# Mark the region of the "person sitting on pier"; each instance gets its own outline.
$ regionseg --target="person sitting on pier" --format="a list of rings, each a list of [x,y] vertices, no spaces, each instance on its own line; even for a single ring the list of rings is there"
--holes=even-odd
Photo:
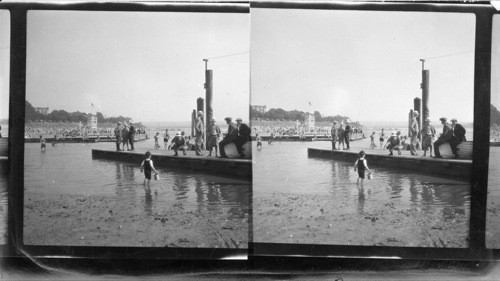
[[[136,130],[132,123],[130,123],[129,133],[128,138],[130,146],[130,150],[128,151],[133,151],[135,150],[134,147],[135,138]]]
[[[452,152],[454,155],[455,160],[456,159],[460,156],[458,154],[458,150],[457,146],[461,143],[465,141],[466,141],[466,136],[465,138],[466,131],[464,127],[460,124],[457,123],[457,119],[456,118],[452,118],[451,120],[452,124],[451,123],[453,133],[452,137],[449,142]]]
[[[194,145],[195,151],[197,156],[203,156],[204,154],[202,151],[203,144],[205,136],[205,128],[203,120],[203,115],[204,115],[202,111],[198,111],[195,126],[195,141]]]
[[[122,137],[122,131],[121,122],[118,122],[114,132],[115,133],[116,141],[116,151],[123,151],[120,148],[120,146],[122,142],[123,138]]]
[[[129,132],[128,127],[126,123],[123,124],[122,135],[123,151],[127,151],[125,149],[125,145],[127,146],[127,150],[129,150],[129,141],[128,143]]]
[[[447,122],[447,117],[443,117],[439,119],[443,125],[443,132],[439,137],[433,144],[434,148],[435,156],[434,158],[442,158],[442,157],[439,150],[439,146],[446,143],[449,143],[451,139],[453,136],[453,130],[451,125]]]
[[[184,155],[186,155],[185,146],[185,140],[181,132],[178,132],[174,138],[172,140],[172,144],[171,149],[175,152],[173,156],[178,156],[178,150],[182,150]]]
[[[212,151],[215,147],[215,157],[218,157],[218,140],[220,137],[221,131],[218,125],[215,124],[215,120],[216,119],[212,118],[209,125],[207,129],[208,134],[207,143],[207,150],[209,150],[208,158],[212,156]]]
[[[243,152],[243,146],[247,141],[251,141],[251,130],[247,124],[243,123],[241,118],[237,118],[236,121],[237,122],[238,136],[234,142],[237,149],[238,153],[240,156],[240,158],[244,158],[245,156]],[[280,134],[279,140],[281,140],[281,136]]]
[[[412,156],[418,156],[418,154],[416,148],[418,146],[419,138],[418,140],[418,135],[420,131],[419,128],[419,124],[417,120],[419,116],[419,115],[418,111],[413,111],[413,116],[411,122],[409,134],[410,140],[410,152]]]
[[[421,157],[426,157],[427,151],[428,147],[430,152],[430,157],[432,157],[432,143],[436,133],[435,127],[430,124],[431,121],[430,118],[426,118],[426,119],[422,128],[421,133],[423,137],[422,142],[422,148],[424,152],[423,156]]]
[[[394,131],[391,135],[391,136],[387,141],[387,148],[388,148],[390,152],[389,155],[393,156],[393,150],[397,150],[398,151],[398,155],[402,155],[401,154],[400,146],[401,142],[399,135],[395,132]]]
[[[336,145],[337,140],[338,142],[338,131],[337,126],[338,122],[337,121],[333,121],[333,124],[331,129],[332,145],[332,150],[337,150]]]
[[[228,125],[228,129],[227,134],[226,134],[221,142],[219,142],[219,146],[220,158],[228,158],[225,152],[224,146],[235,141],[237,139],[238,135],[238,130],[236,126],[232,121],[232,117],[226,117],[225,120]]]

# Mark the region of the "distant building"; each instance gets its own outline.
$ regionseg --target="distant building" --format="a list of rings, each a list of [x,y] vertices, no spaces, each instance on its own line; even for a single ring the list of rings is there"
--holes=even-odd
[[[307,126],[309,130],[314,129],[315,127],[315,115],[311,114],[308,114],[307,117]]]
[[[97,129],[98,124],[97,120],[97,116],[93,115],[90,115],[88,118],[87,123],[90,127],[92,129]]]
[[[37,113],[39,113],[43,115],[47,115],[49,112],[48,113],[49,109],[48,107],[36,107],[34,108]]]
[[[266,106],[252,105],[251,107],[252,109],[261,113],[265,113],[266,111]]]

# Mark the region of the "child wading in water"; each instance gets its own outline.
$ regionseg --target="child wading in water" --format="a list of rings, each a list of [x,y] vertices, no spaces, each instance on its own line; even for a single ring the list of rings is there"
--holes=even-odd
[[[367,165],[367,162],[365,158],[365,153],[363,150],[359,152],[359,157],[354,164],[354,171],[358,171],[358,177],[359,175],[357,182],[359,183],[360,178],[362,183],[365,177],[365,171],[368,171],[370,175],[371,173],[371,172]]]
[[[148,150],[145,154],[145,159],[141,164],[141,172],[145,171],[144,172],[145,177],[144,182],[144,186],[146,193],[150,193],[150,185],[151,175],[151,171],[155,171],[155,175],[158,174],[153,165],[153,162],[151,158],[151,154]]]

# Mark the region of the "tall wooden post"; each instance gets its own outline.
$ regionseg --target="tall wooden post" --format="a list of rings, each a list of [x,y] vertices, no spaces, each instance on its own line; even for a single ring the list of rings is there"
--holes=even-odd
[[[422,110],[421,114],[422,116],[422,120],[425,121],[430,116],[429,107],[429,74],[430,76],[429,70],[422,70],[422,82],[421,86],[422,90]]]
[[[194,108],[192,113],[191,120],[191,136],[194,136],[195,130],[196,113],[196,111]]]
[[[209,126],[210,122],[210,121],[213,117],[212,96],[213,98],[213,71],[211,70],[205,70],[205,75],[206,103],[205,124],[205,128],[207,131]]]

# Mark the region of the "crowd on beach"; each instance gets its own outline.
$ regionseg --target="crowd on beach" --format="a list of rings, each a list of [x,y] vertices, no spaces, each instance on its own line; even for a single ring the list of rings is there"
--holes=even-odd
[[[260,121],[260,124],[252,125],[252,134],[261,136],[266,135],[276,139],[287,138],[294,136],[298,136],[300,138],[305,138],[306,135],[311,135],[315,137],[320,137],[331,138],[331,128],[328,126],[319,126],[309,127],[304,124],[298,124],[292,121],[284,122],[268,121],[270,122]],[[362,127],[353,126],[349,125],[350,131],[350,135],[349,133],[350,140],[358,138],[361,138],[365,136]],[[342,126],[347,125],[342,121]],[[348,119],[344,122],[350,122]]]
[[[42,137],[47,138],[62,139],[82,137],[84,139],[92,136],[107,137],[111,138],[115,135],[113,125],[109,124],[102,124],[97,128],[92,128],[89,126],[76,123],[25,123],[25,138],[37,138]],[[144,134],[146,131],[137,129],[137,134]]]

